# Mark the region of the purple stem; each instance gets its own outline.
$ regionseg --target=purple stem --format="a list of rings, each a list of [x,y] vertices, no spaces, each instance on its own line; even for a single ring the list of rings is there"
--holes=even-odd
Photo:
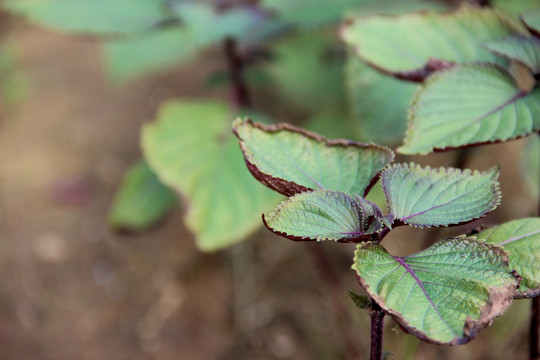
[[[371,309],[370,313],[371,319],[371,333],[370,356],[370,360],[381,360],[382,358],[384,321],[385,311],[371,298]]]
[[[251,100],[247,86],[244,80],[243,72],[244,70],[244,61],[238,52],[237,43],[233,38],[229,37],[224,40],[224,48],[229,68],[229,74],[232,84],[232,103],[237,107],[246,109],[252,106]]]

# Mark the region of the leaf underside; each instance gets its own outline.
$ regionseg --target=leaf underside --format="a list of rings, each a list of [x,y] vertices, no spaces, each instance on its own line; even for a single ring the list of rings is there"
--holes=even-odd
[[[244,239],[260,226],[260,214],[271,209],[279,200],[279,196],[261,186],[252,177],[245,167],[237,141],[230,131],[230,120],[233,115],[226,104],[210,102],[193,102],[171,101],[161,107],[156,121],[144,126],[142,132],[142,148],[148,163],[164,183],[172,187],[185,196],[188,209],[186,216],[186,225],[196,234],[196,243],[200,249],[208,251],[218,250]]]
[[[540,39],[532,37],[518,36],[512,36],[512,37],[491,41],[484,43],[487,48],[497,54],[505,57],[511,60],[519,61],[525,65],[536,74],[540,72]]]
[[[284,201],[269,215],[263,216],[263,220],[268,229],[279,235],[297,241],[318,240],[316,241],[329,240],[344,242],[356,242],[371,239],[371,235],[380,231],[383,227],[382,211],[374,204],[356,195],[326,190],[315,190],[298,194]]]
[[[414,80],[420,80],[443,64],[432,60],[443,60],[447,62],[454,62],[485,61],[495,62],[500,60],[487,49],[477,45],[484,41],[501,38],[511,35],[521,33],[520,29],[512,25],[510,20],[494,9],[474,7],[465,5],[455,10],[445,13],[440,13],[431,11],[408,14],[400,16],[375,16],[364,18],[359,18],[344,27],[342,35],[347,44],[356,50],[358,55],[365,61],[380,70]]]
[[[144,161],[140,161],[132,166],[126,173],[118,191],[116,195],[108,216],[108,221],[111,227],[122,230],[135,231],[142,231],[147,229],[162,219],[162,217],[177,206],[178,202],[175,194],[168,188],[161,183],[157,177]]]
[[[540,129],[540,87],[535,87],[530,93],[522,92],[509,74],[504,70],[496,66],[487,64],[469,64],[455,67],[432,75],[415,95],[409,116],[409,123],[404,144],[397,151],[404,154],[427,154],[435,150],[447,150],[477,144],[503,141],[525,136]]]
[[[346,140],[328,140],[316,134],[299,129],[285,123],[281,124],[268,126],[238,119],[233,126],[234,131],[239,139],[246,163],[253,176],[266,186],[285,195],[290,196],[311,189],[326,189],[363,195],[374,179],[383,168],[393,160],[393,152],[389,149],[378,145],[354,142]]]
[[[517,297],[530,297],[540,295],[540,218],[526,218],[512,221],[490,228],[479,233],[475,236],[479,239],[503,248],[508,254],[510,268],[516,271],[522,278]]]
[[[536,9],[528,11],[521,15],[521,19],[529,31],[533,34],[537,36],[540,36],[540,8],[536,8]]]
[[[501,249],[473,238],[457,237],[440,241],[429,248],[417,254],[401,258],[390,255],[383,247],[374,243],[362,244],[358,246],[353,267],[359,277],[359,281],[373,299],[408,331],[423,340],[438,344],[463,344],[474,338],[481,329],[489,325],[494,318],[500,316],[511,302],[517,284],[508,267],[508,257]]]
[[[382,183],[390,211],[396,218],[406,224],[419,227],[442,226],[453,225],[467,222],[480,217],[497,207],[500,202],[499,184],[496,180],[500,171],[497,167],[483,173],[451,168],[432,169],[428,167],[424,168],[412,164],[396,164],[386,169],[381,175]]]

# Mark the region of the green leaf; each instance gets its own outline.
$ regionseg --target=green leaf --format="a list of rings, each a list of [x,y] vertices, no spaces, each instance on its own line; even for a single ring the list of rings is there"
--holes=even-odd
[[[508,253],[510,268],[516,271],[522,277],[518,297],[530,297],[540,294],[540,218],[526,218],[512,221],[490,228],[481,232],[476,235],[479,240],[483,240],[503,248]]]
[[[529,11],[538,7],[538,0],[490,0],[491,6],[492,6],[498,9],[502,10],[506,13],[509,13],[515,16],[517,16],[526,11]]]
[[[536,8],[536,9],[529,11],[526,12],[521,15],[521,19],[522,21],[526,26],[529,31],[533,34],[537,36],[540,36],[540,8]]]
[[[534,37],[516,36],[500,39],[502,40],[489,41],[483,44],[490,50],[497,54],[505,57],[511,60],[515,60],[521,62],[534,72],[535,74],[540,72],[540,40]]]
[[[522,172],[524,176],[526,185],[530,192],[536,200],[534,201],[540,201],[540,137],[538,134],[527,139],[524,147],[522,161]]]
[[[362,295],[357,294],[351,290],[349,289],[348,288],[347,292],[349,296],[353,301],[357,307],[361,309],[365,309],[369,307],[370,305],[370,300],[368,296]]]
[[[450,66],[449,62],[486,61],[494,62],[499,59],[487,49],[477,45],[481,42],[520,33],[520,29],[511,25],[511,21],[497,11],[487,8],[478,8],[465,5],[452,12],[440,13],[431,11],[408,14],[400,16],[374,16],[357,19],[349,23],[343,28],[342,35],[347,44],[354,48],[361,59],[381,70],[408,79],[416,81],[422,80],[433,71]]]
[[[511,302],[517,285],[516,279],[512,276],[508,267],[508,257],[501,249],[473,238],[457,237],[440,241],[429,248],[417,254],[405,257],[392,256],[380,245],[373,243],[362,244],[357,247],[353,268],[360,277],[359,281],[372,298],[409,332],[423,340],[438,344],[463,344],[474,338],[481,329],[489,325],[494,318],[500,316]]]
[[[134,231],[142,231],[147,229],[160,220],[166,214],[176,207],[178,203],[176,196],[171,190],[162,184],[146,163],[141,161],[135,164],[127,171],[116,195],[108,216],[109,225],[115,229]]]
[[[28,21],[51,29],[73,33],[79,33],[100,35],[109,34],[124,34],[146,30],[171,17],[166,11],[165,0],[8,0],[3,2],[2,7],[11,13],[22,16]]]
[[[399,220],[406,224],[419,227],[444,226],[465,223],[480,217],[497,207],[501,199],[499,184],[496,180],[499,174],[498,166],[482,173],[476,171],[447,168],[432,169],[429,167],[423,168],[412,164],[396,164],[386,169],[381,176],[383,187],[391,213]]]
[[[374,204],[362,198],[358,195],[326,190],[315,190],[298,194],[284,201],[271,213],[267,216],[263,216],[263,221],[267,228],[278,235],[297,241],[315,240],[319,241],[326,240],[345,242],[355,242],[372,239],[370,235],[382,231],[384,222],[381,210]]]
[[[338,40],[326,33],[318,31],[305,32],[287,37],[273,45],[274,61],[265,68],[272,79],[278,96],[288,103],[299,109],[312,113],[318,113],[319,109],[326,109],[330,107],[339,107],[343,99],[343,66],[342,61],[335,48]]]
[[[361,141],[371,141],[382,144],[391,145],[402,142],[407,125],[407,116],[410,102],[418,86],[409,82],[405,82],[382,74],[374,70],[355,56],[349,56],[348,62],[345,69],[349,103],[353,114],[356,132]]]
[[[198,247],[206,252],[220,249],[242,240],[255,231],[260,224],[260,214],[270,209],[278,202],[279,198],[276,194],[260,186],[247,171],[238,145],[230,130],[230,120],[235,114],[231,112],[226,104],[215,102],[197,102],[171,101],[161,107],[156,122],[143,126],[142,135],[142,145],[145,156],[149,164],[163,182],[178,191],[185,196],[187,205],[186,224],[195,234]]]
[[[452,69],[443,71],[432,75],[416,94],[411,108],[409,125],[404,143],[397,151],[404,154],[426,154],[436,150],[451,149],[476,144],[510,140],[540,130],[540,88],[536,87],[529,93],[521,91],[509,73],[505,70],[489,64],[459,65]]]
[[[285,123],[267,126],[239,119],[233,125],[234,131],[240,141],[246,163],[253,176],[266,186],[287,196],[311,189],[327,189],[363,195],[379,172],[393,160],[393,153],[390,149],[372,144],[358,143],[346,140],[328,140],[316,134],[299,129]]]

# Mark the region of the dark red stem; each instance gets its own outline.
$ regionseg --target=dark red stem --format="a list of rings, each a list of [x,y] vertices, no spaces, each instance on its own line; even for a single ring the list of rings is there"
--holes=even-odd
[[[360,359],[360,350],[354,336],[350,330],[349,320],[350,318],[348,313],[343,303],[343,289],[336,274],[335,273],[326,253],[320,244],[309,244],[311,252],[317,268],[321,277],[329,288],[332,299],[336,320],[345,342],[347,354],[347,359]]]
[[[384,319],[385,313],[383,309],[372,299],[372,303],[370,312],[371,320],[371,335],[370,356],[370,360],[382,360],[383,339]]]
[[[224,48],[229,68],[229,74],[232,85],[232,101],[235,106],[241,108],[251,108],[252,104],[248,89],[244,79],[244,62],[242,57],[239,53],[236,41],[233,38],[229,37],[224,40]]]
[[[529,342],[530,346],[530,353],[529,360],[536,360],[540,359],[539,343],[539,339],[540,307],[540,297],[536,297],[532,299],[531,315],[530,322]]]

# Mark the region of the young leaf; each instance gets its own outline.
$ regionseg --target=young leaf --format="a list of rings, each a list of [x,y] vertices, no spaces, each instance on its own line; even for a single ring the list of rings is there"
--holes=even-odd
[[[500,170],[496,167],[482,173],[476,171],[447,168],[432,169],[429,167],[423,168],[412,164],[396,164],[383,171],[381,177],[383,187],[391,213],[399,220],[406,224],[419,227],[444,226],[464,223],[480,217],[497,207],[500,202],[499,184],[496,180]]]
[[[470,64],[457,66],[431,76],[415,95],[409,116],[410,120],[404,143],[397,151],[404,154],[426,154],[436,150],[449,149],[477,144],[509,140],[540,130],[540,87],[535,87],[530,93],[522,92],[509,73],[504,69],[488,64]]]
[[[260,214],[270,209],[278,202],[279,198],[276,194],[262,187],[254,180],[245,167],[237,141],[230,132],[230,122],[231,114],[226,104],[210,102],[192,102],[172,101],[161,107],[156,122],[144,126],[142,132],[142,145],[144,154],[149,164],[163,182],[183,194],[187,199],[188,211],[186,217],[186,225],[195,233],[198,247],[203,250],[211,251],[220,249],[242,240],[256,229],[260,224]]]
[[[392,256],[382,247],[375,243],[360,244],[357,248],[353,268],[359,276],[359,281],[372,298],[409,332],[421,339],[432,343],[457,345],[466,343],[476,336],[481,329],[489,325],[494,318],[500,316],[511,303],[517,284],[508,267],[508,258],[503,250],[474,238],[457,237],[440,241],[429,248],[417,254],[405,257]]]
[[[540,39],[532,37],[518,36],[514,36],[503,39],[485,42],[484,45],[490,50],[497,54],[505,57],[509,59],[518,61],[524,64],[536,74],[540,72]]]
[[[284,201],[271,213],[267,216],[263,216],[263,221],[267,228],[278,235],[297,241],[315,240],[319,241],[326,240],[345,242],[355,242],[372,239],[370,235],[381,231],[385,222],[381,210],[374,204],[354,194],[350,195],[345,193],[326,190],[316,190],[298,194]]]
[[[300,192],[312,189],[327,189],[363,195],[374,179],[383,168],[393,160],[393,153],[390,149],[372,144],[360,143],[344,140],[328,140],[318,135],[294,127],[285,123],[277,125],[267,126],[239,119],[234,122],[233,127],[235,133],[239,139],[246,163],[253,176],[266,186],[285,195],[290,196]]]
[[[345,71],[349,103],[351,108],[357,133],[361,140],[373,142],[386,145],[397,144],[402,141],[407,125],[407,114],[410,102],[418,85],[403,81],[381,74],[367,65],[355,56],[349,56]]]
[[[540,218],[526,218],[512,221],[490,228],[481,232],[476,235],[477,238],[501,247],[508,252],[509,264],[510,268],[516,271],[522,278],[518,295],[520,297],[532,297],[540,294]]]
[[[521,15],[521,19],[522,21],[530,32],[536,36],[540,36],[540,8],[537,8],[531,11],[528,11]]]
[[[349,289],[348,288],[347,292],[349,296],[353,301],[357,307],[361,309],[365,309],[369,307],[370,305],[370,301],[368,296],[362,295],[357,294],[351,290]]]
[[[493,62],[498,60],[496,56],[477,44],[483,41],[500,38],[522,32],[521,30],[512,25],[510,20],[497,11],[487,8],[479,8],[465,5],[454,11],[443,14],[431,11],[394,16],[374,16],[366,18],[360,18],[346,25],[343,29],[342,35],[347,44],[354,48],[362,59],[376,68],[403,78],[415,81],[421,81],[432,72],[444,68],[450,67],[452,62],[483,61]]]
[[[146,30],[172,17],[166,11],[166,0],[8,0],[3,2],[2,7],[13,14],[22,16],[30,22],[55,30],[75,33],[101,35],[114,34],[126,34]]]
[[[160,182],[156,176],[144,161],[141,161],[132,166],[126,173],[114,200],[112,207],[108,215],[108,221],[110,226],[115,229],[135,231],[142,231],[147,229],[153,225],[158,221],[167,213],[177,206],[178,202],[174,193]]]

